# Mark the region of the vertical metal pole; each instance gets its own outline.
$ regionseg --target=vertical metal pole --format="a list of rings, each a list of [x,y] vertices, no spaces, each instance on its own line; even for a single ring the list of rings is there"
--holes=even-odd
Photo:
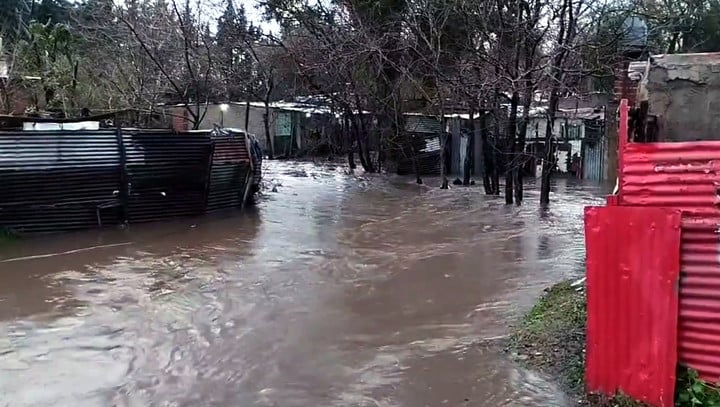
[[[623,99],[620,101],[619,112],[618,135],[619,135],[618,146],[618,192],[619,200],[622,201],[623,178],[624,162],[624,151],[628,142],[628,112],[629,108],[627,99]]]
[[[215,141],[211,135],[210,138],[210,143],[208,151],[207,174],[206,176],[204,212],[207,212],[208,208],[209,196],[211,192],[212,178],[212,171],[214,154],[216,146],[216,139]]]
[[[128,194],[129,196],[128,185],[126,154],[122,131],[118,116],[115,116],[116,132],[116,140],[118,148],[119,160],[119,172],[120,184],[119,189],[120,211],[120,220],[122,224],[128,221],[127,216]]]
[[[248,129],[249,125],[250,104],[250,103],[249,99],[247,102],[246,100],[245,118],[244,123],[245,129],[246,134],[250,134]]]

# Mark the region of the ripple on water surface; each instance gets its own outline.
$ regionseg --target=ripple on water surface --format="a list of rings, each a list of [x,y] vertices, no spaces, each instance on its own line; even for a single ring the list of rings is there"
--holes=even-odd
[[[505,206],[501,198],[484,196],[478,187],[440,190],[432,178],[420,187],[410,179],[391,176],[349,175],[343,167],[271,162],[266,167],[266,182],[278,192],[267,192],[256,208],[241,215],[210,217],[170,223],[132,226],[130,230],[93,232],[34,240],[0,250],[0,397],[0,405],[23,406],[189,405],[292,406],[570,406],[553,383],[508,361],[498,345],[545,285],[583,272],[582,208],[600,201],[601,188],[558,180],[549,210],[537,209],[537,192],[529,185],[523,207]]]

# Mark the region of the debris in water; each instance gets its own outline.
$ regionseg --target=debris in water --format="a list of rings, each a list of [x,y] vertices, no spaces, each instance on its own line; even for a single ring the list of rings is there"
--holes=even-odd
[[[284,175],[287,175],[295,177],[308,177],[308,176],[307,172],[303,169],[298,169],[300,170],[293,170],[285,172]]]

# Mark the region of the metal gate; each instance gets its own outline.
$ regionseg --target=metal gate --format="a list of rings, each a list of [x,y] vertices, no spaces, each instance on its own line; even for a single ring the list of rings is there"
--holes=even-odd
[[[585,208],[585,230],[587,254],[587,318],[586,379],[588,391],[612,395],[619,392],[658,407],[672,406],[677,362],[678,290],[680,262],[681,212],[675,209],[619,206]]]
[[[583,149],[582,154],[583,160],[582,165],[583,179],[595,181],[602,181],[603,163],[603,144],[601,140],[585,140],[583,143]]]
[[[459,170],[458,174],[460,175],[461,179],[465,179],[465,174],[466,168],[465,163],[468,158],[467,155],[467,147],[470,142],[470,137],[466,134],[461,134],[460,138],[459,149],[459,158],[458,162],[459,166]]]

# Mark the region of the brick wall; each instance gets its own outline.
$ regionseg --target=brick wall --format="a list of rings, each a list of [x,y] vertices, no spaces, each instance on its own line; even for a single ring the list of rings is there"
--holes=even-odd
[[[634,106],[637,98],[637,93],[639,82],[631,80],[628,76],[628,68],[630,60],[627,59],[616,62],[614,72],[615,72],[614,93],[616,101],[623,99],[628,99],[630,106]]]

